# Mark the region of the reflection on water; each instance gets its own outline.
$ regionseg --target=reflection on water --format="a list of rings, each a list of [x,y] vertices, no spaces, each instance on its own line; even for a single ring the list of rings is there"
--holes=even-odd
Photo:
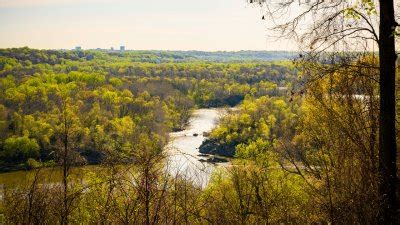
[[[47,168],[42,168],[38,170],[22,171],[24,170],[19,171],[3,173],[0,174],[0,200],[2,200],[4,196],[4,188],[29,187],[31,186],[36,176],[37,176],[38,184],[44,184],[47,186],[59,185],[62,181],[62,172],[61,168],[57,167],[51,167]],[[76,167],[71,169],[70,176],[71,179],[80,183],[83,184],[88,174],[99,172],[102,168],[98,166],[94,165],[86,165],[88,166]]]
[[[226,109],[218,108],[211,109],[201,109],[195,110],[187,128],[185,130],[178,132],[170,133],[171,140],[168,146],[166,147],[169,154],[167,166],[171,174],[182,176],[198,184],[203,186],[208,183],[210,176],[216,165],[210,163],[200,162],[199,160],[204,160],[208,158],[207,156],[201,156],[198,149],[203,141],[205,140],[204,133],[210,132],[216,125],[218,119],[222,114],[226,112]],[[220,163],[217,165],[222,165],[225,163]]]

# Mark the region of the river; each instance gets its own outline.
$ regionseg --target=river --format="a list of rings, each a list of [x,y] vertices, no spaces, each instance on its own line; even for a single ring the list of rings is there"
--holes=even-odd
[[[199,156],[198,148],[206,137],[204,137],[203,132],[209,132],[216,126],[219,116],[226,111],[226,109],[220,108],[213,108],[211,109],[198,109],[194,111],[192,116],[186,129],[182,131],[170,133],[170,141],[165,149],[168,154],[166,168],[171,174],[178,176],[182,176],[190,180],[199,185],[204,186],[208,183],[212,171],[218,166],[223,164],[213,164],[199,161],[206,160],[209,156]],[[0,187],[5,185],[10,186],[27,185],[35,173],[31,171],[14,171],[16,172],[0,173]],[[46,178],[44,182],[47,183],[61,182],[61,172],[59,169],[51,168],[43,168],[41,174]],[[86,173],[95,171],[100,168],[94,164],[82,167],[74,168],[72,172],[75,177],[83,178]]]
[[[204,133],[209,133],[216,125],[220,116],[226,112],[226,109],[222,108],[212,108],[210,109],[201,109],[195,110],[186,129],[179,132],[170,133],[170,137],[171,139],[169,143],[166,147],[167,152],[169,153],[167,167],[170,173],[178,176],[182,176],[202,186],[206,185],[208,183],[211,174],[217,166],[221,166],[227,163],[221,163],[213,164],[206,162],[212,156],[202,155],[200,154],[198,149],[202,143],[206,138]]]

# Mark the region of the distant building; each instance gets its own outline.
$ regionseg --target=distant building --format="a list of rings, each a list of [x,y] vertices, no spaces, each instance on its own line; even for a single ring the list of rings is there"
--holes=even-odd
[[[120,51],[125,51],[125,49],[126,51],[125,46],[120,46]]]
[[[77,46],[76,45],[75,50],[79,51],[82,50],[81,46]]]
[[[260,3],[258,4],[266,3],[266,0],[248,0],[249,3]]]

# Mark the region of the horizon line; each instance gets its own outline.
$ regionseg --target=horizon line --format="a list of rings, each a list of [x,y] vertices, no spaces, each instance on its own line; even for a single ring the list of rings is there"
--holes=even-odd
[[[164,51],[168,52],[169,51],[174,52],[172,51],[183,52],[243,52],[247,51],[258,52],[301,52],[298,50],[268,50],[252,49],[230,50],[209,50],[191,49],[187,50],[179,49],[126,49],[123,51]],[[78,50],[86,51],[93,50],[100,50],[117,51],[121,51],[118,46],[113,48],[115,49],[107,48],[84,48],[81,46],[77,46],[73,48],[37,48],[26,46],[20,46],[18,47],[0,47],[0,49],[20,49],[25,48],[37,50],[57,50],[72,51],[77,50],[76,47],[80,47],[82,48]]]

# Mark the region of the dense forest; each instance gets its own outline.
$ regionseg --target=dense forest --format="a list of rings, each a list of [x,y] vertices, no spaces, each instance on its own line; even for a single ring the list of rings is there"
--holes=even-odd
[[[172,61],[162,60],[150,62],[148,52],[129,52],[120,53],[100,51],[56,51],[22,48],[0,50],[1,117],[0,162],[2,171],[28,169],[33,170],[26,183],[15,186],[3,186],[2,220],[18,223],[39,224],[58,222],[62,224],[89,223],[154,224],[208,223],[215,224],[312,223],[375,223],[379,211],[378,178],[377,103],[377,86],[374,80],[378,74],[373,66],[378,61],[368,53],[356,64],[364,67],[348,67],[333,71],[330,64],[296,61],[228,60],[223,62],[198,59]],[[182,174],[171,174],[164,170],[169,132],[184,129],[194,109],[198,108],[235,106],[234,110],[225,115],[200,148],[200,152],[231,157],[230,165],[215,170],[207,187],[200,186]],[[42,173],[42,167],[57,167],[62,173],[59,183],[45,185],[48,173]],[[79,176],[73,170],[87,164],[98,164],[99,168],[89,171],[83,169]],[[316,83],[311,79],[322,73],[326,73]],[[170,53],[165,53],[166,58],[171,58]]]
[[[0,167],[2,171],[17,168],[32,168],[41,163],[51,165],[56,160],[57,143],[62,135],[64,117],[68,114],[76,143],[74,147],[80,158],[79,163],[100,163],[105,156],[108,145],[114,145],[113,141],[119,140],[122,147],[128,135],[142,134],[155,135],[165,143],[169,131],[182,129],[188,121],[192,109],[199,107],[235,106],[245,98],[256,97],[267,95],[276,96],[285,93],[278,87],[289,87],[295,76],[295,70],[289,63],[257,62],[231,62],[221,63],[190,59],[189,62],[174,62],[156,63],[146,62],[155,55],[140,52],[110,53],[102,51],[49,51],[22,48],[0,50],[0,78],[1,90],[0,106],[1,112]],[[178,56],[164,52],[165,59]]]

